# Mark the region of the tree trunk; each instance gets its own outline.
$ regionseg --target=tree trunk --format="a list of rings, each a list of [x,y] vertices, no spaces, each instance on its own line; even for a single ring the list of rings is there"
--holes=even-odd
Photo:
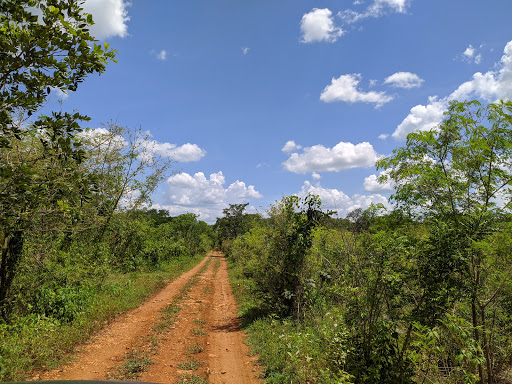
[[[474,334],[475,340],[478,345],[480,345],[480,340],[478,326],[477,310],[476,297],[476,289],[473,293],[472,302],[472,318]],[[478,371],[480,383],[483,384],[485,383],[484,378],[482,364],[478,363]]]
[[[0,265],[0,316],[5,319],[9,313],[6,300],[7,296],[9,290],[15,275],[16,269],[21,258],[23,246],[23,231],[10,231],[5,234]]]
[[[483,337],[484,349],[485,356],[486,360],[487,376],[487,380],[489,384],[494,383],[492,368],[492,364],[490,351],[490,347],[487,334],[486,328],[486,324],[485,307],[480,307]]]

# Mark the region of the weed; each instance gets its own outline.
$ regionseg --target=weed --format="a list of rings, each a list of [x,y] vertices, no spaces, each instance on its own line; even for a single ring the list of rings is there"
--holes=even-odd
[[[203,336],[207,335],[207,333],[204,329],[200,328],[193,328],[191,331],[192,335],[197,336]]]
[[[199,325],[207,323],[206,322],[206,320],[200,318],[196,318],[195,320],[194,318],[194,323]]]
[[[213,291],[213,287],[210,285],[208,285],[204,287],[203,292],[206,294],[211,294]]]
[[[189,355],[196,354],[203,352],[204,348],[198,343],[197,342],[193,344],[188,346],[187,348],[187,352]]]
[[[116,379],[136,379],[144,372],[148,369],[148,367],[155,362],[149,357],[147,352],[142,351],[133,350],[126,355],[127,360],[119,369]]]
[[[178,368],[182,370],[192,370],[192,371],[196,370],[203,365],[204,365],[204,361],[198,361],[194,359],[190,359],[185,362],[182,362],[178,364]]]
[[[207,380],[201,376],[196,374],[190,374],[187,373],[183,374],[178,384],[208,384]]]

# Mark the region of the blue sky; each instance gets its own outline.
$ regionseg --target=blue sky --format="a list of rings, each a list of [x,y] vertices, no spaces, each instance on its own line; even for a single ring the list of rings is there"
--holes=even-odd
[[[214,222],[228,204],[250,202],[250,212],[263,211],[285,195],[313,193],[319,194],[326,208],[338,210],[340,218],[357,207],[366,208],[371,202],[386,203],[392,188],[376,184],[375,160],[403,144],[407,133],[438,124],[449,101],[455,99],[477,99],[489,101],[512,97],[512,2],[508,0],[428,0],[303,1],[299,0],[222,1],[116,0],[86,0],[85,7],[98,23],[92,32],[119,52],[117,64],[111,63],[104,74],[88,78],[77,91],[65,97],[52,94],[52,104],[62,97],[63,110],[77,109],[92,117],[92,129],[112,120],[129,127],[140,126],[151,133],[160,153],[176,159],[173,171],[152,197],[155,207],[168,209],[173,215],[189,212],[198,213],[203,220]]]

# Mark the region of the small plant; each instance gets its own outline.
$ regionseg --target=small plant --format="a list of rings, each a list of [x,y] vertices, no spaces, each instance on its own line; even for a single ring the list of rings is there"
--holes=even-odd
[[[196,318],[195,320],[194,318],[194,323],[199,325],[207,323],[206,322],[206,320],[200,318]]]
[[[198,354],[202,352],[203,352],[204,348],[198,343],[197,342],[187,347],[187,352],[189,355]]]
[[[190,370],[194,371],[196,370],[203,365],[204,365],[204,361],[198,361],[194,359],[191,359],[184,362],[182,362],[178,364],[178,368],[182,370]]]
[[[148,367],[154,363],[153,360],[143,351],[133,350],[126,355],[127,360],[119,369],[119,374],[114,378],[119,379],[136,379],[144,372],[148,369]]]
[[[203,290],[203,291],[205,294],[209,294],[213,292],[213,287],[209,285],[207,286],[205,286]]]
[[[203,336],[207,335],[207,333],[204,329],[200,328],[193,328],[191,331],[192,335],[197,336]]]
[[[181,307],[174,301],[166,307],[163,311],[163,317],[160,322],[156,324],[153,328],[157,333],[164,333],[173,322],[174,322],[176,314],[181,310]]]
[[[187,373],[183,374],[178,384],[208,384],[207,380],[201,376],[197,374],[190,374]]]

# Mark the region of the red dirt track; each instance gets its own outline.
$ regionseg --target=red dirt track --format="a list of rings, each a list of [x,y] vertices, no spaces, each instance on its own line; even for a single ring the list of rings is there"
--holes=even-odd
[[[170,383],[187,382],[187,377],[201,376],[213,384],[222,383],[244,384],[261,383],[257,376],[259,372],[254,357],[249,357],[248,347],[244,344],[245,334],[240,330],[236,303],[228,280],[227,263],[221,253],[212,251],[199,264],[170,283],[162,290],[152,296],[141,306],[120,316],[79,348],[74,357],[75,361],[58,369],[41,373],[33,377],[34,380],[107,380],[119,377],[119,367],[127,361],[127,353],[133,350],[142,350],[153,360],[135,380],[157,383]],[[162,320],[162,311],[173,302],[181,308],[166,331],[157,333],[153,327]],[[182,300],[177,299],[181,291],[194,276],[198,277]],[[197,362],[196,367],[186,366],[192,361]]]

